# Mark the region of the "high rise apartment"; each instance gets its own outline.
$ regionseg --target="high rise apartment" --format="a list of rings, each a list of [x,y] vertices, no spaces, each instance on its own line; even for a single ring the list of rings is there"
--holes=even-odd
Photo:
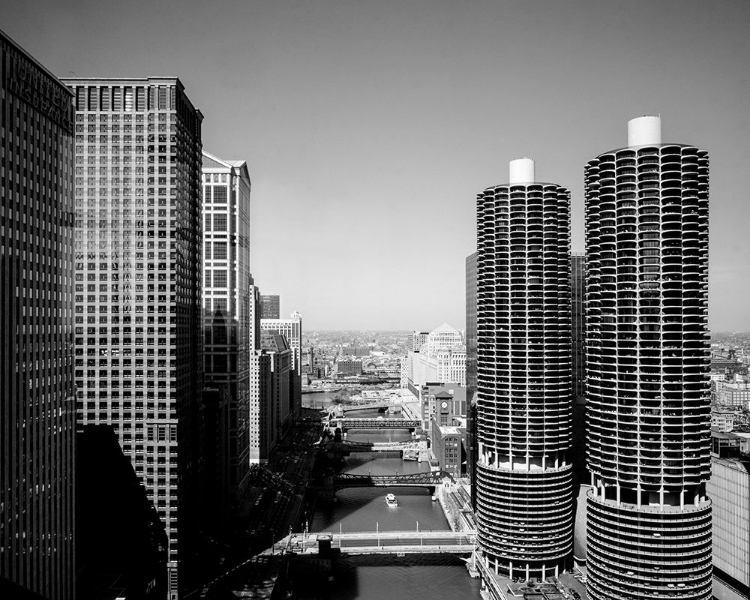
[[[496,572],[512,577],[541,578],[559,574],[565,568],[571,552],[573,535],[571,441],[571,347],[569,262],[570,240],[570,192],[556,184],[535,182],[533,160],[521,159],[510,162],[510,183],[485,189],[477,198],[477,452],[476,462],[478,538],[487,565]]]
[[[260,301],[261,305],[261,318],[266,319],[280,319],[280,295],[261,295]]]
[[[707,314],[708,242],[708,153],[689,145],[662,143],[659,117],[643,117],[629,121],[628,146],[597,156],[585,168],[587,278],[586,283],[588,460],[592,489],[588,494],[587,523],[588,595],[595,600],[639,599],[652,596],[691,599],[711,599],[711,506],[705,490],[710,473],[709,403],[710,399]]]
[[[65,600],[74,598],[74,469],[75,397],[73,359],[73,141],[74,111],[70,91],[0,30],[0,306],[0,475],[0,576],[51,600]]]
[[[199,406],[202,386],[201,293],[201,113],[193,107],[179,80],[168,76],[131,79],[65,78],[74,95],[76,107],[75,246],[76,369],[79,428],[91,423],[110,423],[165,526],[168,539],[168,598],[177,599],[180,586],[178,565],[188,557],[191,539],[197,530],[200,466]]]
[[[203,150],[203,258],[204,358],[206,387],[223,388],[228,393],[229,431],[219,443],[226,448],[218,455],[227,457],[214,468],[228,471],[225,479],[229,484],[228,506],[217,506],[219,511],[237,516],[245,515],[248,511],[250,432],[249,396],[251,337],[251,287],[253,282],[250,272],[250,200],[251,184],[246,161],[225,161]]]

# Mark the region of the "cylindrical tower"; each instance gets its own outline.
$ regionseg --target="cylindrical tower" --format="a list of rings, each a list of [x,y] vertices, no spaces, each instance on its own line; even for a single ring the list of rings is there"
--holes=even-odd
[[[603,154],[588,163],[585,173],[587,276],[586,282],[588,463],[593,488],[588,495],[587,544],[588,594],[593,600],[616,600],[666,597],[699,600],[711,599],[711,507],[704,488],[710,474],[709,431],[710,393],[707,311],[708,239],[708,153],[688,145],[662,143],[657,117],[646,117],[647,121],[634,120],[628,125],[631,146]]]
[[[477,501],[478,535],[485,562],[495,571],[514,577],[545,577],[561,573],[571,555],[573,526],[572,503],[572,471],[570,462],[572,390],[569,261],[570,239],[570,192],[554,183],[534,183],[533,160],[522,159],[511,162],[511,183],[486,189],[477,198],[477,222],[478,238],[477,271]]]

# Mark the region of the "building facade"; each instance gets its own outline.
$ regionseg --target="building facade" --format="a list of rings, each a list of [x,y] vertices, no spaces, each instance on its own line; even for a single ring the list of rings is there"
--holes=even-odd
[[[299,418],[301,411],[301,402],[302,344],[302,317],[300,313],[295,311],[291,315],[289,319],[260,319],[260,326],[262,331],[276,332],[284,336],[286,339],[293,356],[292,368],[293,372],[293,385],[291,390],[292,402],[292,411],[295,418]]]
[[[556,184],[535,182],[533,160],[519,159],[510,163],[510,183],[488,188],[478,195],[477,204],[477,453],[476,462],[478,540],[488,567],[509,577],[544,578],[562,573],[568,564],[573,542],[572,466],[570,461],[572,372],[571,359],[569,254],[570,250],[570,192]]]
[[[747,381],[737,381],[733,382],[719,381],[714,382],[715,388],[716,403],[725,407],[733,407],[750,409],[750,386]]]
[[[584,295],[585,269],[585,253],[571,253],[570,261],[571,267],[571,323],[572,341],[573,379],[573,396],[576,404],[585,404],[585,376],[586,372],[585,361],[585,318]]]
[[[750,596],[750,456],[740,454],[737,446],[733,445],[725,449],[719,449],[711,454],[711,477],[707,486],[707,492],[712,501],[713,531],[713,550],[712,554],[714,570],[713,597],[722,600],[747,600]]]
[[[179,597],[182,558],[187,557],[197,531],[201,496],[200,408],[203,379],[201,293],[201,130],[202,114],[192,106],[179,79],[167,77],[129,79],[66,78],[77,108],[75,143],[75,270],[77,425],[110,423],[165,526],[168,539],[168,598],[175,600]]]
[[[225,388],[228,394],[229,429],[220,443],[227,448],[222,454],[227,459],[210,468],[228,471],[223,479],[230,488],[225,496],[229,504],[215,507],[221,514],[244,517],[249,510],[250,443],[249,385],[250,369],[249,353],[254,350],[251,337],[251,288],[253,281],[250,271],[250,203],[251,183],[246,161],[225,161],[203,150],[203,287],[205,384],[211,388]]]
[[[280,319],[280,295],[261,295],[260,301],[261,311],[261,319]]]
[[[710,473],[709,440],[710,385],[707,315],[708,289],[708,153],[688,145],[662,143],[659,117],[643,117],[629,121],[629,146],[599,155],[585,166],[587,280],[586,284],[588,465],[592,488],[588,493],[587,548],[588,596],[594,600],[636,599],[654,595],[707,600],[711,597],[711,504],[705,492]]]
[[[466,431],[467,473],[471,481],[472,507],[476,507],[476,485],[474,464],[476,453],[476,402],[475,397],[477,385],[477,253],[475,252],[466,258],[466,309],[465,337],[466,347],[466,377],[467,399],[466,415],[467,421]]]
[[[50,73],[0,30],[0,301],[2,308],[0,323],[0,532],[0,577],[51,600],[71,600],[75,594],[74,502],[75,391],[73,341],[73,273],[74,243],[73,224],[74,112],[71,92]]]
[[[293,356],[285,336],[271,331],[263,331],[261,335],[261,351],[269,357],[270,380],[268,407],[271,419],[267,426],[272,427],[275,431],[270,432],[274,443],[282,437],[290,425],[293,414],[292,394],[295,374],[293,364]]]

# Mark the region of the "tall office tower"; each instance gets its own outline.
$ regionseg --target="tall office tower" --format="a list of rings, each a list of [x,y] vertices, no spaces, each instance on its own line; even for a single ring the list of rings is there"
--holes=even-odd
[[[203,265],[204,351],[205,381],[207,387],[225,389],[228,394],[229,428],[228,435],[220,442],[226,451],[219,453],[220,463],[211,467],[221,470],[227,469],[228,493],[228,505],[215,507],[222,513],[237,516],[246,515],[250,507],[248,492],[250,483],[249,440],[251,424],[249,410],[251,309],[250,238],[250,200],[251,184],[246,161],[225,161],[203,150]]]
[[[278,333],[284,335],[287,341],[289,348],[292,352],[293,358],[292,370],[294,374],[293,377],[293,385],[291,390],[292,406],[292,418],[299,418],[301,411],[301,375],[302,371],[301,367],[302,355],[302,317],[300,313],[295,311],[291,314],[289,319],[260,319],[260,326],[262,331],[268,331]]]
[[[70,91],[0,30],[0,305],[2,309],[0,328],[0,577],[51,599],[72,599],[74,594],[74,470],[75,398],[73,358],[73,106]]]
[[[577,404],[585,404],[585,326],[584,303],[585,261],[585,253],[571,253],[571,308],[572,342],[573,382],[573,398]]]
[[[294,382],[293,354],[284,335],[270,331],[262,331],[261,336],[261,351],[270,358],[269,363],[271,374],[269,395],[270,401],[267,406],[269,420],[266,425],[276,430],[270,432],[270,439],[275,440],[280,439],[292,415],[292,393]]]
[[[588,594],[593,600],[636,598],[655,596],[691,599],[711,598],[711,506],[705,490],[710,473],[709,439],[709,351],[707,321],[708,231],[708,153],[688,145],[662,143],[659,117],[642,117],[628,122],[628,147],[604,153],[588,163],[585,170],[587,279],[586,283],[588,464],[593,489],[587,493],[587,537]]]
[[[467,421],[466,425],[467,451],[466,461],[468,474],[471,482],[471,490],[472,506],[476,509],[476,470],[474,465],[476,458],[476,405],[477,371],[477,253],[475,252],[466,258],[466,338],[466,413]]]
[[[280,295],[261,295],[260,301],[261,303],[261,318],[266,319],[280,319]]]
[[[521,159],[510,162],[510,183],[489,188],[478,195],[477,204],[477,372],[477,509],[479,542],[489,568],[512,577],[545,577],[562,573],[572,550],[572,467],[569,456],[571,441],[571,397],[572,393],[569,262],[570,240],[570,192],[556,184],[535,182],[533,160]]]
[[[75,243],[76,373],[78,392],[78,425],[109,423],[116,429],[124,452],[131,460],[166,529],[169,541],[167,586],[170,600],[178,598],[178,566],[189,554],[192,538],[197,531],[200,465],[200,396],[203,383],[201,292],[201,113],[192,106],[179,79],[166,77],[130,79],[69,78],[64,80],[74,94],[76,105]]]

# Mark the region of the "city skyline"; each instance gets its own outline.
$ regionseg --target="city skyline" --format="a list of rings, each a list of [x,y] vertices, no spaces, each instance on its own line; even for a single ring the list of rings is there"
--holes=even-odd
[[[632,3],[474,3],[458,7],[447,3],[377,3],[365,6],[324,1],[300,7],[289,3],[223,3],[222,8],[232,19],[216,20],[214,5],[165,2],[156,7],[135,1],[103,8],[97,2],[16,4],[4,10],[3,29],[58,76],[177,75],[205,115],[204,145],[219,155],[247,161],[254,188],[252,266],[254,278],[285,298],[286,312],[300,310],[312,329],[414,329],[444,322],[463,323],[463,259],[475,249],[473,196],[477,187],[501,184],[506,161],[528,154],[544,165],[538,179],[558,182],[572,190],[573,251],[583,250],[583,164],[618,135],[616,124],[643,114],[663,114],[665,141],[680,139],[691,130],[693,143],[709,151],[717,167],[712,171],[711,330],[750,330],[750,317],[742,314],[742,300],[750,291],[750,268],[743,255],[743,232],[750,223],[750,213],[740,205],[748,179],[750,120],[742,104],[750,89],[744,68],[750,58],[750,43],[744,34],[750,6],[736,1],[712,5],[694,2]],[[276,231],[292,232],[296,243],[276,248]],[[436,244],[420,232],[447,234],[451,242]],[[436,303],[429,282],[437,280],[446,291]]]

